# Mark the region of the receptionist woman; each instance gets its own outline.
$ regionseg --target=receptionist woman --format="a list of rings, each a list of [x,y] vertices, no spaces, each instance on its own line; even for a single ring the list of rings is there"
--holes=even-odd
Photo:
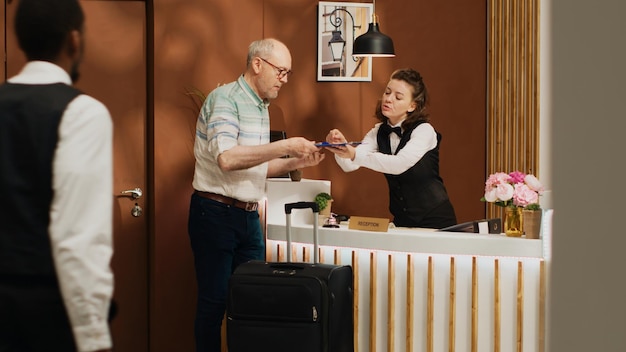
[[[380,100],[377,104],[375,115],[379,121],[365,136],[359,146],[345,145],[327,148],[334,153],[338,165],[347,173],[363,167],[384,173],[388,184],[390,201],[389,210],[394,217],[393,224],[398,227],[442,228],[456,224],[456,215],[439,172],[439,145],[442,137],[429,122],[429,116],[426,111],[428,100],[427,90],[420,73],[412,69],[400,69],[393,72]],[[326,141],[333,144],[346,143],[347,139],[341,131],[333,128],[326,137]]]

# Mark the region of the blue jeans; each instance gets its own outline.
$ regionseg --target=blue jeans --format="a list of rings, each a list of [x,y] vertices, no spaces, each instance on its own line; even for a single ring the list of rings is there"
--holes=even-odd
[[[188,228],[194,259],[198,292],[197,308],[194,328],[197,352],[221,351],[221,326],[225,311],[229,278],[236,267],[240,264],[254,259],[263,260],[265,256],[265,247],[258,211],[250,212],[198,196],[194,193],[191,197]]]

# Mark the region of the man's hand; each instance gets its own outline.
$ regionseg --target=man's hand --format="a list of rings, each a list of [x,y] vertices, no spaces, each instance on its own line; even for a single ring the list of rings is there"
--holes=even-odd
[[[315,142],[306,139],[302,137],[292,137],[285,140],[286,144],[287,142],[288,153],[286,153],[292,157],[298,158],[302,158],[315,153],[319,153],[319,148],[315,146]]]
[[[325,157],[322,151],[317,151],[298,158],[294,157],[286,158],[277,158],[270,161],[269,163],[267,177],[275,177],[294,170],[316,165],[320,163]]]
[[[303,168],[317,165],[325,158],[325,154],[321,152],[318,151],[300,158],[301,166],[298,166],[298,168]]]

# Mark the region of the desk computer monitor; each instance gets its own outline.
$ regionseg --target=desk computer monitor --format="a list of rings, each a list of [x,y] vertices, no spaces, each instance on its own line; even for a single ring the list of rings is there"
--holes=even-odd
[[[486,219],[478,220],[462,223],[441,229],[437,231],[452,232],[461,232],[493,234],[497,234],[501,233],[501,218],[494,218],[492,219]]]
[[[275,130],[270,130],[270,142],[278,141],[279,140],[286,139],[286,133],[285,131]],[[287,174],[276,176],[279,178],[290,178],[289,173],[285,173]],[[284,156],[285,159],[289,156]]]

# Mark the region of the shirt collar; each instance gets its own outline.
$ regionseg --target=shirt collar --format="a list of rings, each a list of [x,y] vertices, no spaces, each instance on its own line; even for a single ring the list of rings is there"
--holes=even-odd
[[[251,100],[253,100],[260,109],[267,109],[269,105],[269,100],[264,100],[259,97],[249,85],[244,78],[244,75],[241,75],[238,79],[238,83],[245,93],[249,96]]]
[[[401,126],[404,121],[404,119],[397,123],[398,124],[392,125],[391,123],[388,118],[386,123],[391,127],[401,127]]]
[[[29,61],[16,76],[9,79],[8,82],[22,84],[41,84],[64,83],[68,85],[72,85],[71,79],[68,73],[63,69],[61,67],[50,62],[42,61]]]

